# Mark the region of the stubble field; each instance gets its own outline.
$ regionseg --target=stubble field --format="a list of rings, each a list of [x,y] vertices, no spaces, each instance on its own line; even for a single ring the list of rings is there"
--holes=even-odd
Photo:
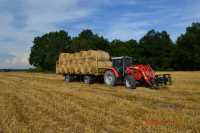
[[[65,83],[62,76],[52,74],[12,72],[8,73],[0,73],[0,133],[26,133],[30,132],[39,133],[54,133],[58,132],[91,133],[127,133],[142,132],[147,133],[156,132],[161,133],[165,132],[196,133],[200,132],[200,72],[171,72],[173,79],[173,85],[167,88],[158,90],[154,90],[142,87],[139,87],[135,90],[126,89],[124,86],[108,87],[102,84],[86,85],[82,83]]]

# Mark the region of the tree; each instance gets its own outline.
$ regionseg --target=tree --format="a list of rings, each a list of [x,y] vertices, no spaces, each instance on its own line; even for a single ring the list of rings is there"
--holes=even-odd
[[[91,30],[87,29],[88,30],[83,30],[79,35],[78,37],[73,38],[72,45],[71,43],[70,48],[71,52],[78,52],[84,50],[101,50],[108,51],[109,53],[110,48],[109,43],[110,42],[102,37],[97,36],[99,35],[93,33]]]
[[[139,47],[140,61],[141,63],[150,64],[151,64],[154,69],[167,69],[171,68],[171,61],[173,49],[174,46],[172,40],[171,40],[169,35],[166,31],[158,32],[154,30],[150,30],[140,41]]]
[[[136,58],[136,48],[137,44],[138,44],[136,40],[131,40],[123,42],[124,41],[118,40],[113,40],[110,45],[111,45],[111,55],[114,56],[130,56]]]
[[[174,55],[175,55],[174,60],[175,66],[174,64],[175,69],[180,70],[200,70],[200,23],[193,23],[191,26],[186,28],[186,33],[181,35],[177,40],[177,48]]]
[[[70,42],[71,44],[71,37],[64,31],[61,31],[57,32],[51,32],[42,36],[43,37],[36,37],[33,42],[34,44],[32,48],[31,49],[31,53],[29,59],[29,63],[37,68],[39,68],[43,70],[54,71],[55,69],[55,65],[59,55],[62,52],[68,52],[69,47],[68,49]]]

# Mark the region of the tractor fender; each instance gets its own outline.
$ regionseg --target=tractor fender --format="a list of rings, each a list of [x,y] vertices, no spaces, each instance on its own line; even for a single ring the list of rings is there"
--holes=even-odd
[[[117,79],[121,76],[120,75],[119,72],[113,67],[108,70],[111,70],[114,74]]]

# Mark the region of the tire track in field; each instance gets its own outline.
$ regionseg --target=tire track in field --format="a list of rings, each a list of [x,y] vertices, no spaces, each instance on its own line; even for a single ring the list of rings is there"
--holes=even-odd
[[[43,92],[43,94],[45,94],[46,96],[43,97],[47,97],[50,96],[51,98],[52,94],[49,92],[40,89],[36,89],[36,90],[39,90],[40,93]],[[70,95],[70,97],[72,97],[75,100],[77,101],[78,99],[75,97],[71,95]],[[58,94],[58,92],[55,92],[55,93],[53,91],[54,95],[57,93]],[[63,95],[62,93],[59,94]],[[85,102],[85,101],[82,101]],[[22,86],[23,87],[23,86]],[[35,90],[35,89],[34,90]],[[65,95],[65,94],[64,94]],[[68,95],[69,96],[69,95]],[[60,96],[59,96],[60,97]],[[62,96],[61,96],[62,97]],[[80,101],[81,101],[81,100]],[[94,111],[95,112],[95,111]]]
[[[103,110],[100,108],[92,106],[88,106],[87,104],[88,103],[92,103],[88,101],[87,103],[86,101],[85,99],[80,99],[80,97],[75,97],[77,96],[66,94],[61,93],[63,92],[59,92],[53,91],[55,92],[50,91],[52,92],[47,92],[45,89],[45,91],[40,89],[36,89],[37,90],[41,93],[42,90],[43,94],[47,95],[43,97],[51,97],[53,92],[53,95],[58,94],[58,97],[66,97],[66,95],[72,99],[74,99],[71,101],[75,102],[76,101],[75,105],[78,105],[76,106],[80,109],[79,110],[87,112],[90,111],[90,113],[94,115],[95,116],[97,112],[100,112],[105,115],[109,115],[114,118],[117,119],[121,119],[121,116],[114,115],[113,113],[109,113],[105,110]],[[20,87],[23,88],[23,86]],[[33,87],[34,91],[35,91],[35,90]],[[123,121],[122,119],[121,121]]]
[[[137,97],[134,95],[129,95],[123,96],[125,95],[115,93],[111,93],[99,92],[98,95],[99,93],[101,97],[102,95],[109,96],[111,97],[112,96],[119,100],[120,102],[121,100],[134,101],[134,102],[137,101],[138,103],[138,99],[140,101],[151,101],[151,99],[147,99],[143,97],[138,97],[137,95]],[[82,98],[81,98],[78,96],[75,97],[75,95],[70,95],[68,94],[68,97],[70,97],[77,100],[77,99],[84,100],[85,103],[86,101],[86,99]],[[50,95],[51,95],[52,91],[52,89],[50,94],[50,90],[49,92],[50,88],[48,91],[44,91],[44,88],[43,90],[39,89],[40,93],[41,91],[45,92],[42,94],[47,94],[47,98],[49,94]],[[91,90],[84,90],[86,89],[82,90],[85,92],[83,93],[88,92],[97,94],[96,93],[94,88],[94,90],[90,89]],[[62,97],[63,95],[61,92],[56,91],[52,92],[54,93],[53,95],[55,95],[57,93],[61,94]],[[31,83],[27,80],[28,82],[26,83]],[[46,86],[44,85],[44,87],[48,87]],[[66,96],[67,96],[67,94],[64,95]],[[89,102],[91,103],[90,100]],[[37,88],[36,90],[38,90]],[[80,95],[79,93],[78,95]]]
[[[33,113],[37,113],[34,115],[38,116],[37,111],[38,110],[43,113],[39,114],[42,116],[47,115],[46,119],[47,118],[51,118],[53,122],[54,121],[59,122],[59,125],[61,125],[65,122],[62,117],[57,117],[57,115],[56,114],[49,111],[48,108],[41,107],[46,104],[45,103],[41,103],[41,99],[39,100],[34,97],[32,97],[32,93],[25,93],[20,89],[21,90],[17,90],[16,86],[11,87],[13,83],[17,83],[16,82],[12,82],[8,85],[10,85],[10,89],[12,89],[16,91],[14,96],[12,95],[10,97],[10,94],[8,99],[7,96],[5,93],[3,95],[6,100],[6,104],[9,103],[7,107],[14,106],[11,110],[15,112],[11,114],[15,114],[20,117],[16,120],[20,122],[20,121],[24,120],[26,123],[27,125],[27,121],[24,116],[19,112],[22,112],[26,114],[27,111],[30,111],[30,109],[28,107],[32,106],[35,108],[30,108],[35,110],[31,110],[32,114]],[[24,100],[19,100],[18,96],[20,99],[24,98],[22,99]],[[22,87],[24,86],[20,86],[18,87]],[[14,92],[11,93],[13,94]],[[34,112],[35,111],[37,112]]]

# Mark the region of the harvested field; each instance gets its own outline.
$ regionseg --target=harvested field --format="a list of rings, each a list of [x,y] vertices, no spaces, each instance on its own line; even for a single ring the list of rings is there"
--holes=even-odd
[[[173,86],[165,89],[155,90],[142,87],[139,87],[135,90],[130,90],[126,89],[122,86],[112,87],[108,87],[102,84],[86,85],[82,83],[65,83],[62,76],[51,74],[29,73],[15,73],[0,73],[0,132],[7,133],[25,133],[30,132],[41,133],[71,132],[84,133],[105,132],[114,133],[127,133],[142,132],[146,133],[155,132],[161,133],[166,132],[195,133],[200,132],[200,72],[171,72],[174,82]]]

